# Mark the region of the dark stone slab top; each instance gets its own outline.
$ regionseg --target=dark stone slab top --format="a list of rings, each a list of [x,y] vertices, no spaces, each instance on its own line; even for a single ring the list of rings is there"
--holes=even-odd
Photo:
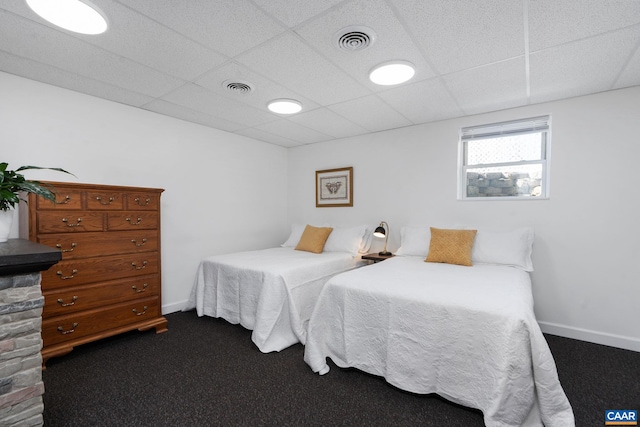
[[[25,274],[47,270],[61,260],[62,254],[60,250],[24,239],[10,239],[6,242],[0,243],[0,276]]]

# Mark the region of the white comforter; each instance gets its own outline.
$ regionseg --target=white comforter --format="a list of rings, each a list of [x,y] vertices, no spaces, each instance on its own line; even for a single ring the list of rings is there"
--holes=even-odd
[[[279,351],[298,342],[306,343],[306,326],[322,286],[335,274],[349,270],[359,265],[360,257],[341,252],[328,252],[317,254],[286,248],[273,248],[269,249],[212,256],[205,259],[200,263],[189,300],[184,310],[196,309],[198,316],[221,317],[234,324],[239,324],[252,331],[252,340],[262,352]]]
[[[304,359],[313,371],[323,374],[329,371],[326,360],[329,356],[339,367],[354,367],[369,373],[382,376],[390,383],[402,389],[417,393],[436,393],[454,402],[482,410],[486,426],[540,425],[566,427],[575,425],[572,409],[559,382],[554,359],[534,316],[530,277],[527,273],[512,267],[481,265],[470,267],[428,263],[417,257],[396,257],[380,263],[336,276],[325,285],[309,323]]]

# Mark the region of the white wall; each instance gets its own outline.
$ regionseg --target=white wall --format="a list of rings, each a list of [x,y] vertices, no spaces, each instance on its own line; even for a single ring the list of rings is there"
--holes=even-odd
[[[536,230],[533,279],[536,313],[544,331],[640,351],[640,309],[640,249],[637,223],[637,168],[640,151],[637,136],[640,130],[640,87],[589,96],[289,149],[275,146],[10,75],[0,72],[0,159],[13,167],[29,164],[64,168],[76,174],[77,178],[50,172],[26,172],[27,178],[163,188],[162,210],[163,311],[179,311],[187,298],[199,260],[208,255],[277,245],[287,237],[290,222],[376,225],[383,219],[391,225],[390,249],[398,249],[400,226],[411,224],[441,226],[465,225],[505,228],[531,224]],[[456,201],[456,186],[458,130],[463,126],[534,116],[552,113],[551,199],[542,201]],[[354,208],[315,208],[315,170],[354,166]]]
[[[162,285],[164,313],[180,310],[187,300],[199,261],[206,256],[221,253],[274,246],[282,242],[290,228],[286,217],[287,187],[287,149],[233,134],[178,120],[0,72],[0,161],[8,162],[10,168],[28,165],[63,168],[75,174],[77,178],[54,172],[26,171],[24,176],[33,179],[165,188],[162,198]],[[12,237],[19,236],[14,229]]]
[[[561,335],[640,351],[640,250],[638,224],[638,172],[640,157],[640,87],[406,128],[289,149],[289,217],[292,222],[347,224],[366,223],[375,226],[381,220],[387,221],[391,228],[390,248],[396,250],[399,244],[399,229],[404,225],[454,226],[459,225],[504,229],[520,226],[533,226],[536,232],[533,281],[536,314],[544,331]],[[527,201],[456,201],[458,137],[460,127],[535,116],[552,114],[551,181],[551,196],[549,200]],[[315,170],[354,166],[354,208],[315,208]]]

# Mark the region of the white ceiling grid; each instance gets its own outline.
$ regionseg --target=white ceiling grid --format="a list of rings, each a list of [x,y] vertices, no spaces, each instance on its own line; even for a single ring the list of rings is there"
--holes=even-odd
[[[60,29],[34,15],[23,0],[0,2],[0,70],[83,93],[287,147],[320,142],[433,121],[640,85],[640,0],[337,0],[92,0],[108,17],[110,29],[102,35],[87,36]],[[377,64],[392,60],[408,60],[417,66],[414,79],[398,86],[378,86],[368,81],[368,72]],[[377,36],[371,47],[358,51],[339,50],[335,40],[339,30],[349,26],[366,26]],[[277,98],[295,98],[304,105],[301,114],[284,116],[267,111],[267,101]],[[227,80],[252,83],[252,93],[231,92],[222,85]]]

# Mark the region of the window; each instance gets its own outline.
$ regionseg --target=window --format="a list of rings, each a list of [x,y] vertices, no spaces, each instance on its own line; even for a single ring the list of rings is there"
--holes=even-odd
[[[459,198],[464,200],[493,198],[510,199],[540,199],[548,197],[549,179],[548,163],[550,142],[550,115],[526,119],[462,128],[460,134],[460,153]]]

